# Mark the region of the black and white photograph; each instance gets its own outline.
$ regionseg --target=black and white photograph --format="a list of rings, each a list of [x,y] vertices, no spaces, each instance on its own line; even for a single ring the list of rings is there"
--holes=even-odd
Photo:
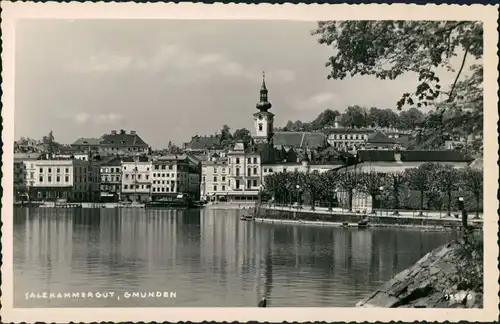
[[[323,321],[341,309],[360,320],[375,320],[438,320],[436,310],[442,310],[442,320],[490,320],[498,317],[497,170],[497,8],[492,6],[411,8],[404,5],[391,8],[385,18],[380,6],[343,7],[346,11],[303,5],[305,19],[292,6],[263,6],[193,4],[127,7],[116,4],[78,4],[89,12],[79,16],[66,4],[2,3],[3,127],[2,232],[3,257],[2,276],[2,300],[14,322],[38,314],[54,322],[63,311],[68,320],[85,321],[97,309],[111,311],[94,320],[133,320],[122,316],[131,313],[138,322],[155,312],[180,312],[185,320],[244,320],[281,314],[280,321],[307,310]],[[405,308],[410,317],[384,310],[369,318],[368,314],[382,308]],[[209,308],[213,318],[190,308]]]

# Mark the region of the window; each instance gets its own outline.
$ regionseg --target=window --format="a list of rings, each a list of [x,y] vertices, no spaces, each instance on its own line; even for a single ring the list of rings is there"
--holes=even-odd
[[[51,182],[52,180],[52,178],[49,174],[48,178],[48,182]]]
[[[249,168],[247,168],[247,175],[250,176],[251,174],[251,169]]]
[[[258,160],[257,157],[254,157],[253,159],[253,163],[255,164],[259,163],[256,161]]]
[[[238,158],[236,158],[236,164],[239,164],[240,163],[240,159]]]
[[[69,173],[69,168],[65,168],[65,173]]]
[[[129,175],[127,173],[125,176],[125,179],[129,180],[127,179],[129,179]]]
[[[213,179],[214,182],[217,182],[217,176],[214,176]]]
[[[223,175],[222,180],[222,181],[226,181],[224,180],[226,179]]]
[[[270,168],[269,167],[268,172],[272,173],[274,171],[272,170],[274,169]]]
[[[67,175],[65,175],[65,182],[69,182],[69,176]]]
[[[167,175],[164,173],[162,173],[162,177],[165,177]]]
[[[225,191],[225,186],[223,184],[222,189],[222,191]]]
[[[235,185],[236,189],[239,189],[240,187],[240,181],[238,180],[237,179]]]
[[[253,174],[256,175],[257,175],[257,168],[253,168]]]
[[[39,176],[39,182],[43,182],[43,176]]]
[[[155,170],[159,170],[159,165],[155,165],[154,168]]]
[[[52,171],[52,169],[50,168],[48,168],[48,173],[51,173]]]
[[[287,172],[287,168],[283,168],[283,172]]]
[[[214,191],[217,191],[217,185],[214,185],[213,188]]]
[[[226,172],[226,168],[222,168],[222,173],[225,173]]]
[[[250,164],[251,162],[251,158],[247,158],[247,163]]]
[[[43,168],[40,168],[39,171],[41,173],[43,173]]]
[[[60,173],[60,168],[57,168],[56,171],[56,173]]]
[[[236,176],[239,176],[240,174],[240,169],[236,169]]]
[[[59,183],[60,181],[60,177],[58,174],[56,177],[56,182]]]
[[[214,169],[214,173],[218,173],[218,169],[216,166]]]
[[[146,177],[146,180],[149,180],[149,175],[144,176]]]
[[[262,131],[263,129],[263,124],[261,123],[259,123],[258,126],[259,131]]]
[[[247,180],[247,187],[248,189],[251,188],[251,180]]]
[[[34,172],[30,172],[30,179],[34,179]]]
[[[156,188],[153,187],[152,190],[154,193],[156,190]]]
[[[257,180],[253,180],[253,186],[256,187],[257,187]]]
[[[173,170],[173,165],[169,165],[169,170]]]
[[[138,176],[137,174],[137,179],[140,180],[141,178],[141,174],[139,174]]]
[[[166,165],[162,165],[162,168],[160,169],[165,170],[166,169]]]
[[[128,185],[125,184],[124,187],[124,189],[128,189]]]

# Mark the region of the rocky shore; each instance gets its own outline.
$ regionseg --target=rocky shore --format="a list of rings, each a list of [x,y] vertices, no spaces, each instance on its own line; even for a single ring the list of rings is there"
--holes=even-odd
[[[428,253],[413,266],[401,272],[366,298],[357,303],[355,307],[388,307],[393,308],[397,307],[416,308],[483,308],[482,294],[475,292],[470,289],[464,289],[458,280],[458,285],[456,279],[463,275],[461,272],[464,266],[468,267],[461,251],[463,243],[451,242]]]

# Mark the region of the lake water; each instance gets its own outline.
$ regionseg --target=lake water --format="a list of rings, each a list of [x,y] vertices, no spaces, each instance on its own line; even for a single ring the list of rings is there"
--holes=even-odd
[[[269,307],[350,307],[400,271],[410,266],[426,253],[450,240],[454,234],[450,232],[413,230],[395,228],[363,229],[259,223],[240,221],[237,210],[222,210],[78,209],[18,209],[14,212],[14,307],[216,307],[220,306],[255,307],[261,297],[267,297]],[[51,293],[82,293],[78,298],[34,298]],[[132,297],[138,292],[166,293],[166,297]],[[88,297],[88,292],[93,293],[93,298]]]

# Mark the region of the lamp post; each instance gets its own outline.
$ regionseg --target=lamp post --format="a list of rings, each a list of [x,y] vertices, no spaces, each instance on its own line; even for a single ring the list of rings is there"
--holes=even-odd
[[[384,190],[384,188],[385,187],[381,186],[379,188],[379,208],[381,212],[381,217],[383,212],[382,209],[382,194]]]
[[[297,184],[296,186],[297,194],[297,209],[298,209],[300,204],[299,199],[300,189],[300,185]]]

